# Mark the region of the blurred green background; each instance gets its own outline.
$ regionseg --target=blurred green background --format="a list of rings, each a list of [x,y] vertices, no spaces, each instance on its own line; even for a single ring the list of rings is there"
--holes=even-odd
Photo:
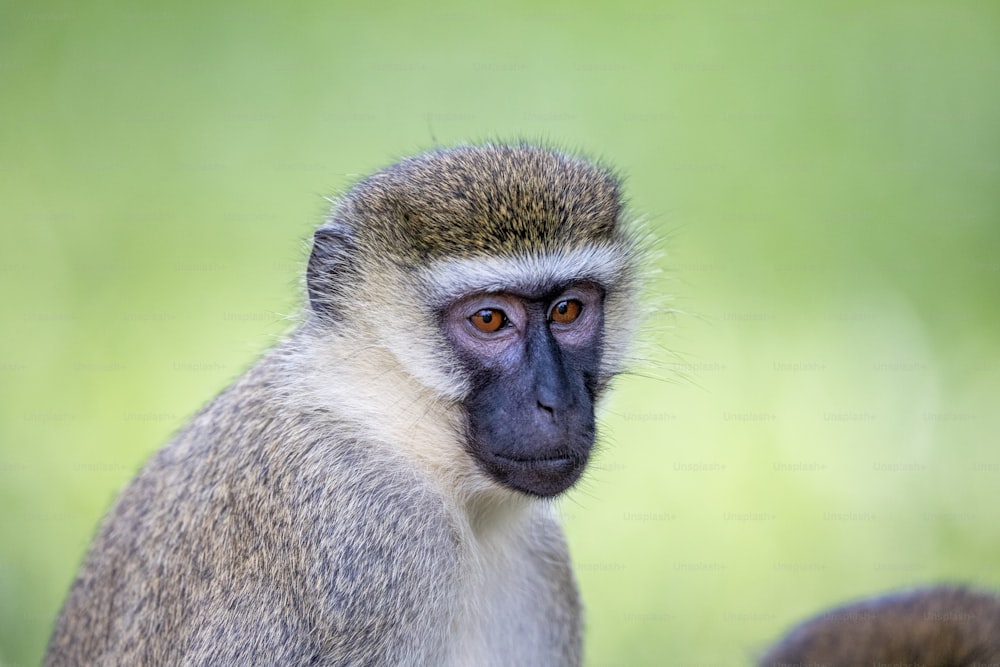
[[[836,601],[920,582],[948,580],[1000,587],[1000,5],[994,2],[516,3],[503,8],[447,1],[430,6],[317,3],[285,9],[251,3],[176,3],[151,10],[130,2],[0,5],[0,616],[0,665],[34,665],[96,523],[120,487],[170,434],[289,328],[297,310],[308,237],[333,196],[376,167],[436,144],[514,137],[538,138],[605,158],[625,172],[632,205],[660,238],[659,269],[649,294],[659,313],[651,319],[636,374],[623,377],[604,414],[604,445],[590,476],[561,503],[588,608],[587,665],[742,665],[792,621]]]

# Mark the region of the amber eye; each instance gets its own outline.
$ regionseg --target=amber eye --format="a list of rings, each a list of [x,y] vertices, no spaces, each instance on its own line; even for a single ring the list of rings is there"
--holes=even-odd
[[[469,318],[472,324],[479,330],[486,333],[494,333],[503,327],[507,320],[506,316],[503,311],[496,309],[484,309],[477,312]]]
[[[562,324],[569,324],[576,320],[580,315],[582,308],[582,304],[576,300],[563,300],[555,304],[550,313],[550,317],[551,321]]]

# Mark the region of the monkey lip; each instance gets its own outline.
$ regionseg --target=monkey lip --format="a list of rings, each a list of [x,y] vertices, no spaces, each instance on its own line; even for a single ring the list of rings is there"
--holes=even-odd
[[[513,457],[493,454],[494,461],[506,466],[523,468],[549,470],[555,470],[575,466],[576,462],[573,457],[565,456],[537,457]]]
[[[498,482],[516,490],[538,497],[552,497],[561,493],[574,484],[580,476],[586,462],[586,457],[564,455],[527,457],[521,456],[505,456],[491,452],[483,462],[487,470]]]

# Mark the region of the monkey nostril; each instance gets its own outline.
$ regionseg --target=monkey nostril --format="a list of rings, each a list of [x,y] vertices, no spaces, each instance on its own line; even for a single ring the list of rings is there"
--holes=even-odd
[[[551,417],[555,417],[555,410],[554,408],[539,401],[538,400],[537,405],[539,409],[547,413]]]

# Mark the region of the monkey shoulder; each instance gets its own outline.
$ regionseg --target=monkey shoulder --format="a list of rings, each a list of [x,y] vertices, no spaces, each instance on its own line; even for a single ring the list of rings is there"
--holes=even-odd
[[[458,561],[458,539],[446,504],[434,488],[397,457],[346,437],[329,418],[290,412],[245,380],[238,390],[225,391],[153,458],[121,494],[101,526],[56,626],[47,663],[188,664],[432,664],[443,649],[433,638],[444,636]]]
[[[275,589],[272,582],[281,582],[285,592],[267,605],[278,613],[249,610],[234,619],[238,624],[264,612],[278,628],[294,622],[297,638],[310,638],[295,657],[309,652],[317,664],[432,664],[442,649],[459,561],[458,538],[444,498],[401,457],[343,435],[332,421],[301,414],[280,426],[268,421],[268,428],[278,427],[272,437],[259,438],[260,447],[249,449],[243,471],[235,471],[215,503],[213,514],[222,531],[217,533],[220,549],[244,551],[227,568],[253,581],[257,599],[266,599]],[[288,642],[287,636],[272,636],[261,656]],[[247,634],[260,637],[259,623],[252,623]]]

